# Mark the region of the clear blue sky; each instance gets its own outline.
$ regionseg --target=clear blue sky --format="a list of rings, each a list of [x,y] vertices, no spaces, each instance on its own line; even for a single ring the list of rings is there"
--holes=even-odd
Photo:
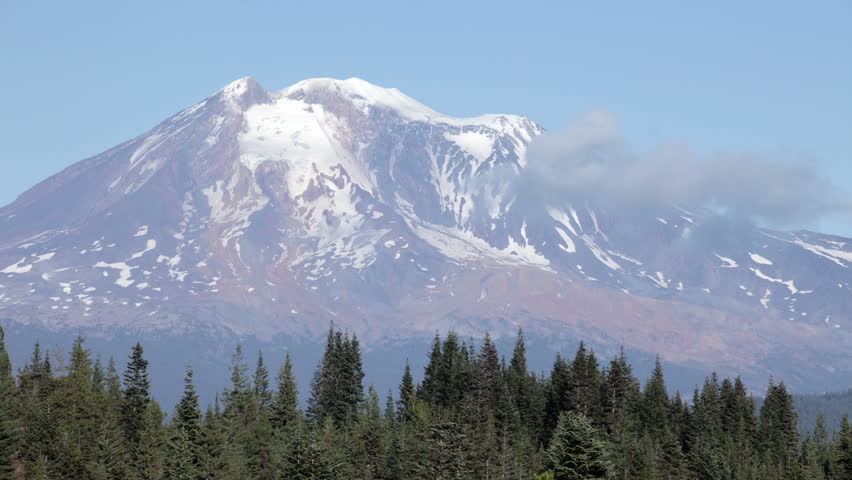
[[[0,0],[0,204],[7,204],[33,184],[71,164],[139,134],[171,114],[243,76],[252,75],[268,89],[277,90],[308,77],[360,77],[379,85],[395,87],[443,113],[468,116],[488,112],[525,114],[549,129],[562,129],[574,116],[591,109],[605,109],[617,115],[627,138],[640,150],[665,140],[687,141],[699,152],[793,150],[812,157],[822,172],[847,192],[852,192],[852,1],[570,2],[427,1],[261,2],[172,1],[168,2],[57,2]],[[850,224],[830,220],[809,227],[852,236]]]

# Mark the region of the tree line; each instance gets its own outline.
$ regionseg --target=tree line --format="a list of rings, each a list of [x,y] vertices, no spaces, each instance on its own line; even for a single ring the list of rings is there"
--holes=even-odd
[[[168,418],[152,396],[143,346],[135,344],[121,373],[112,358],[105,365],[86,348],[84,337],[75,337],[66,366],[56,369],[37,343],[28,362],[14,373],[0,327],[0,479],[165,479],[170,480],[235,479],[406,479],[500,479],[547,480],[588,479],[852,479],[852,431],[845,416],[835,434],[829,436],[824,420],[818,420],[812,432],[800,436],[792,397],[782,383],[770,382],[760,411],[741,380],[709,376],[688,401],[679,394],[669,395],[659,359],[649,380],[642,386],[622,351],[605,365],[581,342],[572,359],[557,355],[548,374],[530,372],[526,363],[526,347],[520,330],[509,360],[501,356],[489,335],[478,346],[452,332],[435,336],[421,383],[416,384],[409,365],[400,365],[400,387],[382,399],[372,386],[365,390],[360,344],[356,336],[330,327],[324,353],[311,382],[308,406],[302,410],[289,353],[273,380],[261,352],[251,369],[239,345],[233,355],[228,385],[203,412],[194,386],[192,368],[187,368],[182,398]]]

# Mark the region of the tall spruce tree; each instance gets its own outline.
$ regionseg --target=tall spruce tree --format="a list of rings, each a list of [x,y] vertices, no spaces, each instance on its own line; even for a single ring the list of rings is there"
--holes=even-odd
[[[273,403],[273,413],[272,417],[273,427],[276,431],[281,431],[294,422],[299,414],[298,399],[298,388],[293,371],[293,367],[289,351],[286,355],[284,364],[279,371],[277,377],[278,388]]]
[[[571,364],[568,377],[567,402],[569,409],[581,413],[592,421],[596,421],[601,413],[596,411],[600,401],[599,397],[602,381],[597,360],[593,351],[586,349],[585,344],[581,341],[574,359]]]
[[[605,441],[586,416],[577,412],[563,412],[560,417],[547,451],[547,467],[553,474],[554,480],[577,480],[606,479],[610,474],[612,469]]]
[[[406,360],[405,368],[399,388],[399,399],[397,403],[397,415],[400,422],[407,422],[413,419],[414,413],[414,409],[416,398],[416,393],[409,362]]]
[[[795,474],[797,467],[793,462],[797,454],[799,440],[797,428],[797,416],[794,409],[792,396],[788,393],[783,382],[776,384],[771,380],[760,412],[758,436],[760,440],[760,446],[763,452],[778,471],[788,476]]]
[[[315,373],[311,386],[311,393],[308,404],[308,417],[315,425],[324,424],[327,418],[338,424],[354,422],[358,408],[363,402],[363,380],[364,374],[359,343],[356,337],[335,330],[332,323],[328,334],[325,352]]]
[[[184,392],[176,408],[174,423],[175,430],[184,431],[181,441],[186,442],[190,451],[193,452],[198,448],[198,440],[200,427],[201,413],[195,386],[193,380],[194,372],[191,366],[187,366],[184,381]]]
[[[12,374],[12,368],[9,356],[5,346],[5,333],[0,325],[0,479],[14,479],[14,463],[17,452],[17,439],[15,423],[15,384]]]
[[[127,367],[124,373],[124,397],[121,410],[122,414],[121,420],[128,446],[131,450],[131,457],[135,456],[134,451],[138,449],[142,436],[142,432],[145,428],[145,421],[147,417],[148,407],[151,403],[151,385],[148,379],[148,361],[142,356],[143,350],[141,344],[137,343],[133,347]],[[133,459],[138,461],[138,457]]]
[[[259,350],[253,382],[255,396],[261,410],[268,411],[272,404],[272,391],[270,390],[269,377],[269,373],[264,363],[263,352]]]

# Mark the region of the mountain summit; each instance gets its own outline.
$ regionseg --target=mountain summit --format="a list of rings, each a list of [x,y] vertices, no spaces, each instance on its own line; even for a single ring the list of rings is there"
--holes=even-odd
[[[0,315],[18,323],[56,330],[90,328],[180,334],[201,330],[260,337],[315,338],[327,329],[329,319],[375,343],[453,328],[470,335],[514,333],[518,326],[557,345],[580,337],[598,345],[663,353],[671,363],[756,375],[779,374],[793,384],[852,380],[852,357],[849,353],[851,240],[808,232],[781,232],[757,228],[677,205],[646,213],[595,210],[581,201],[521,202],[515,181],[526,169],[526,148],[544,130],[533,121],[517,115],[487,115],[464,119],[443,115],[399,92],[358,80],[310,79],[271,93],[247,76],[169,118],[141,136],[78,163],[32,188],[0,211]]]

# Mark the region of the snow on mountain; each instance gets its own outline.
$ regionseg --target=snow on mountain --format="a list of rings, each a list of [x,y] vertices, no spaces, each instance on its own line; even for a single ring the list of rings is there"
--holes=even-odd
[[[511,181],[526,169],[526,146],[544,130],[526,117],[492,114],[463,120],[443,115],[399,92],[358,80],[310,79],[273,93],[246,77],[162,122],[143,135],[74,165],[31,189],[0,211],[0,316],[50,329],[103,328],[180,333],[201,329],[268,338],[280,335],[309,338],[324,332],[330,319],[357,331],[370,343],[425,334],[451,326],[469,335],[513,333],[517,326],[556,343],[580,337],[602,345],[620,344],[646,352],[664,352],[670,362],[755,373],[770,371],[783,363],[791,383],[818,374],[852,379],[852,358],[849,354],[851,240],[816,233],[768,231],[677,206],[645,213],[594,210],[581,202],[555,201],[534,207],[519,199]],[[777,361],[792,356],[804,360],[795,365]]]

